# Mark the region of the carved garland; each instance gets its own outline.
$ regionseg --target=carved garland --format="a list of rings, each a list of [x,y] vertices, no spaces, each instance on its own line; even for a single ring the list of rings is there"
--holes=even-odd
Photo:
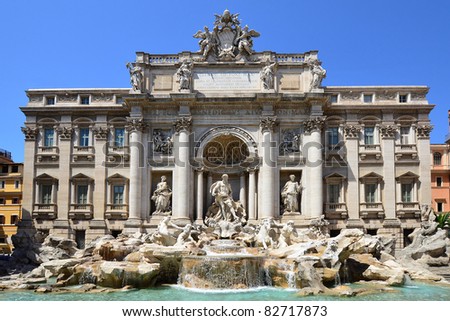
[[[307,120],[303,122],[304,130],[305,133],[308,134],[312,133],[314,131],[321,131],[324,125],[326,117],[319,116],[319,117],[314,118]]]
[[[264,117],[260,119],[260,124],[261,132],[263,132],[263,133],[267,131],[272,132],[274,129],[278,124],[277,117],[275,116],[272,117],[268,116],[269,117]]]
[[[173,122],[174,130],[178,135],[181,131],[185,131],[190,132],[192,127],[192,117],[181,117],[176,120]]]
[[[35,127],[34,128],[30,127],[22,127],[21,129],[24,135],[25,135],[25,139],[26,141],[35,140],[39,132],[39,129]]]

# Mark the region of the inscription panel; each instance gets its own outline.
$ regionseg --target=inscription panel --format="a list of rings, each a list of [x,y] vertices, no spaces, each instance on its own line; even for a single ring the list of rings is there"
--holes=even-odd
[[[260,90],[260,83],[259,72],[198,72],[193,75],[194,85],[194,89],[202,91],[215,90]]]

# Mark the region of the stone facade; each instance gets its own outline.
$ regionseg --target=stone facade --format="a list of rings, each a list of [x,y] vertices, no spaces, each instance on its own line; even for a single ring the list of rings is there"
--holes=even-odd
[[[397,236],[397,247],[403,246],[403,234],[421,224],[421,205],[431,205],[429,141],[430,123],[428,116],[432,108],[425,97],[429,88],[421,86],[320,86],[326,74],[319,60],[317,51],[295,54],[252,51],[252,40],[260,33],[240,27],[237,16],[225,13],[217,18],[213,32],[198,31],[200,51],[159,56],[138,51],[135,62],[128,64],[132,89],[80,89],[28,90],[29,103],[21,109],[26,114],[23,217],[39,230],[77,239],[81,243],[102,234],[153,230],[160,220],[150,196],[164,175],[171,190],[170,213],[177,224],[200,223],[213,200],[209,188],[224,174],[228,174],[234,200],[240,201],[251,223],[268,217],[284,221],[293,219],[297,226],[307,226],[325,214],[332,234],[345,227],[357,227],[373,233]],[[285,212],[280,192],[292,173],[302,184],[298,195],[299,212]]]

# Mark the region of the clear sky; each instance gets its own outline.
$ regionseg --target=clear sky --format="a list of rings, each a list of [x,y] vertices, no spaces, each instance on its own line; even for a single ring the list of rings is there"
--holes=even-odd
[[[233,13],[240,13],[241,22],[262,34],[254,40],[254,50],[259,51],[269,50],[281,53],[299,53],[316,49],[328,74],[322,85],[425,85],[431,88],[428,97],[429,103],[437,105],[430,116],[434,128],[431,138],[432,143],[443,142],[448,129],[447,111],[450,107],[450,1],[386,0],[369,1],[355,0],[294,1],[284,0],[270,1],[172,0],[168,1],[130,0],[66,0],[15,1],[0,0],[0,92],[1,96],[0,147],[11,151],[15,161],[23,161],[23,135],[20,130],[25,118],[19,108],[28,102],[24,90],[31,88],[130,87],[129,76],[125,66],[126,62],[135,60],[135,51],[154,53],[173,53],[198,50],[197,40],[191,36],[204,25],[212,27],[215,13],[221,13],[227,8]]]

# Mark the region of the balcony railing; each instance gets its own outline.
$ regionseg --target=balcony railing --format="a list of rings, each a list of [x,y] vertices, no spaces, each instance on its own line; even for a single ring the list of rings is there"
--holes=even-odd
[[[93,205],[91,204],[71,204],[70,207],[69,214],[69,218],[72,219],[92,219],[93,215]]]
[[[408,216],[413,216],[417,218],[419,218],[421,214],[421,211],[420,206],[418,202],[399,202],[396,204],[397,216],[401,218]]]
[[[379,144],[368,144],[364,145],[361,145],[359,149],[359,153],[361,160],[363,160],[367,158],[369,156],[373,156],[377,159],[380,159],[381,157],[381,148]]]
[[[326,203],[325,206],[325,211],[329,218],[333,218],[331,217],[332,215],[334,219],[337,216],[343,219],[347,218],[348,214],[346,203]]]
[[[55,219],[57,214],[57,205],[55,204],[35,204],[33,208],[33,210],[32,217],[36,219]]]
[[[415,159],[417,156],[417,146],[414,144],[402,144],[400,145],[396,145],[395,149],[395,153],[397,160],[402,158],[404,156],[409,156],[413,159]]]
[[[39,146],[37,151],[36,158],[37,163],[54,163],[58,161],[59,157],[59,147],[55,146]]]
[[[380,201],[375,203],[361,203],[360,206],[360,215],[362,218],[366,218],[371,216],[375,216],[378,218],[384,218],[385,215],[383,205]]]
[[[108,219],[127,219],[128,217],[128,205],[126,204],[107,204],[107,210],[106,208],[105,218]]]
[[[130,150],[129,146],[108,146],[108,154],[107,156],[108,162],[119,162],[121,157],[125,162],[129,161],[130,154]]]
[[[90,162],[90,161],[94,160],[95,154],[95,148],[92,146],[74,146],[73,157],[73,162],[87,161]]]

